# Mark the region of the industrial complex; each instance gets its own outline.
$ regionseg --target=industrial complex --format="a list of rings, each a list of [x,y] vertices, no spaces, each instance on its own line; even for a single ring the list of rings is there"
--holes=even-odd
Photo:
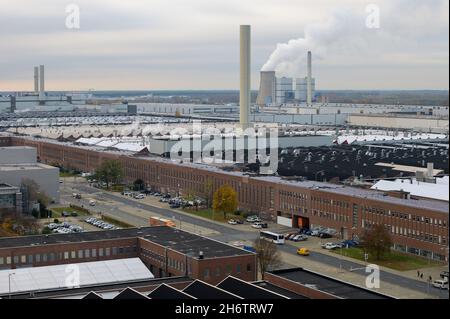
[[[50,205],[73,203],[62,195],[60,169],[85,176],[94,176],[104,163],[113,160],[123,168],[122,185],[142,183],[143,190],[174,198],[205,198],[227,184],[236,192],[238,211],[254,215],[287,233],[326,228],[333,236],[333,240],[359,242],[366,232],[382,224],[390,237],[392,251],[442,265],[449,262],[449,162],[449,106],[358,104],[330,103],[327,98],[318,99],[319,79],[312,77],[313,52],[308,51],[306,57],[306,74],[287,78],[272,70],[261,71],[258,96],[252,100],[251,83],[251,26],[240,26],[240,88],[238,104],[132,102],[97,103],[91,92],[54,93],[46,92],[44,66],[34,67],[34,92],[0,95],[0,216],[6,211],[30,216],[32,207],[23,181],[32,179],[50,199]],[[283,267],[258,273],[258,253],[203,235],[183,230],[166,226],[133,227],[62,234],[36,234],[32,236],[0,237],[0,298],[39,299],[309,299],[391,299],[392,295],[350,283],[305,267]],[[81,267],[84,282],[68,288],[61,280],[66,265]],[[77,201],[77,208],[84,212],[88,209]]]

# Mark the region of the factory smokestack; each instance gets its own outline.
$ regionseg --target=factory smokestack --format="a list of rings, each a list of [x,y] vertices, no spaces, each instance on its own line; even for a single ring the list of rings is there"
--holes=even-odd
[[[312,55],[311,51],[308,51],[307,56],[307,105],[310,106],[312,105]]]
[[[275,88],[276,76],[275,71],[261,71],[260,76],[260,86],[258,95],[256,104],[262,107],[270,104],[275,103]]]
[[[40,85],[39,94],[39,98],[42,102],[45,98],[45,76],[44,65],[40,65],[39,67]]]
[[[243,129],[247,129],[249,122],[250,105],[251,97],[251,92],[250,94],[251,86],[251,25],[241,25],[240,28],[240,123]]]
[[[34,92],[37,93],[39,92],[39,69],[36,65],[34,68]]]

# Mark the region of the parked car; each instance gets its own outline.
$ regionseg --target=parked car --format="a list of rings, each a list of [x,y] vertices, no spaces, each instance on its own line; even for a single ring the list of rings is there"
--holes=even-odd
[[[449,285],[448,280],[442,279],[438,279],[440,280],[436,280],[432,283],[433,287],[441,289],[449,289]]]
[[[136,199],[144,199],[145,197],[145,195],[143,194],[138,194],[133,197]]]
[[[292,240],[296,242],[302,241],[306,241],[308,239],[305,235],[299,234],[301,235],[296,235]]]
[[[343,241],[342,242],[343,248],[348,248],[355,247],[357,246],[356,242],[355,242],[352,240],[345,240]]]
[[[236,220],[232,219],[230,219],[229,221],[228,219],[228,224],[233,225],[237,225],[238,224]]]
[[[246,221],[250,223],[254,223],[262,221],[261,220],[258,216],[255,215],[247,217]]]
[[[257,223],[253,223],[252,226],[254,228],[259,229],[263,228],[262,223],[256,222]]]
[[[333,236],[331,234],[324,232],[319,233],[319,238],[332,238]]]
[[[305,248],[298,248],[297,250],[297,254],[303,256],[309,256],[310,254],[310,253],[309,249]]]
[[[311,236],[318,236],[319,234],[319,230],[312,230],[311,232]]]
[[[289,233],[285,235],[285,239],[288,240],[292,240],[295,236],[299,235],[296,233]]]
[[[90,200],[89,203],[90,206],[95,206],[96,204],[97,203],[93,200]]]
[[[337,248],[337,247],[334,243],[328,242],[329,243],[322,244],[321,247],[328,250],[333,250]]]

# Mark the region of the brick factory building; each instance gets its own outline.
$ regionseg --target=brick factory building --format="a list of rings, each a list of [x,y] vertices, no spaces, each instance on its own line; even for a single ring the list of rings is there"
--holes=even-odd
[[[256,281],[256,255],[245,250],[210,239],[166,226],[151,227],[133,228],[114,230],[67,234],[58,234],[18,237],[0,238],[0,270],[30,267],[36,267],[130,258],[139,257],[156,278],[183,276],[215,284],[231,275],[246,281]]]
[[[288,181],[274,176],[249,176],[239,172],[227,172],[214,167],[200,164],[175,163],[165,159],[135,156],[131,153],[106,151],[92,147],[80,146],[49,139],[11,136],[2,138],[1,143],[17,146],[36,146],[39,160],[48,164],[57,165],[86,172],[93,172],[105,159],[116,159],[122,162],[126,181],[131,182],[141,178],[150,188],[165,192],[196,194],[200,196],[205,195],[207,191],[205,185],[212,184],[214,190],[225,184],[232,186],[238,193],[240,208],[259,213],[264,218],[288,224],[293,227],[303,227],[322,226],[336,229],[342,238],[348,239],[360,236],[364,230],[375,224],[384,224],[390,229],[394,249],[437,260],[448,260],[448,221],[449,211],[448,202],[411,198],[400,192],[389,193],[350,187],[328,183]]]

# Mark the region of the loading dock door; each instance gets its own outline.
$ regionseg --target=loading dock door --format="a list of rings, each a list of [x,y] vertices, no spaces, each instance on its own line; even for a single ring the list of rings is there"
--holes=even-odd
[[[292,220],[291,218],[281,217],[283,216],[277,216],[277,224],[278,224],[289,227],[293,227]]]
[[[310,225],[309,224],[309,219],[305,217],[299,217],[301,216],[297,217],[297,227],[300,228],[305,228],[309,229]]]

